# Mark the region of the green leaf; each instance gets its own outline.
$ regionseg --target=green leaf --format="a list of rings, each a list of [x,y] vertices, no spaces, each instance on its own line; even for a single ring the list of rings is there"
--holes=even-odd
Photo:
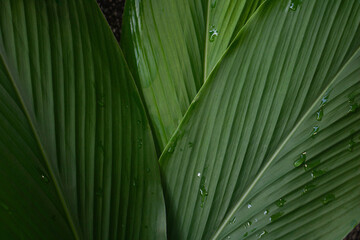
[[[1,226],[0,239],[166,239],[165,209],[154,142],[142,103],[121,51],[95,1],[50,0],[46,1],[28,0],[0,0],[0,185],[0,218]]]
[[[161,151],[166,144],[187,110],[189,105],[207,77],[230,43],[235,35],[264,0],[246,0],[232,1],[210,0],[188,0],[184,1],[170,0],[128,0],[125,7],[123,32],[121,43],[126,58],[129,62],[130,67],[147,107],[149,116]]]
[[[239,34],[198,94],[163,154],[160,160],[163,176],[165,196],[168,212],[168,238],[191,239],[255,239],[261,237],[268,239],[341,239],[353,226],[352,222],[360,222],[360,118],[359,111],[350,106],[360,103],[360,1],[299,1],[295,11],[291,9],[293,1],[270,0],[265,2],[241,30]],[[299,158],[303,158],[305,162],[299,163]]]

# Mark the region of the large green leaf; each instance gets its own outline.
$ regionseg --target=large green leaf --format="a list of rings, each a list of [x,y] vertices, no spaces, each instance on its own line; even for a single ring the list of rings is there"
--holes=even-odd
[[[219,65],[213,71],[193,102],[160,159],[168,213],[168,234],[171,239],[254,239],[261,237],[272,239],[341,239],[360,219],[360,116],[359,112],[360,88],[360,1],[292,1],[270,0],[265,2],[241,30]],[[301,167],[295,168],[293,163],[299,164],[306,158],[306,171]]]
[[[155,149],[152,135],[140,97],[120,50],[95,1],[49,0],[45,1],[31,0],[1,0],[0,6],[0,193],[1,239],[166,239],[165,209]]]
[[[121,44],[126,58],[130,63],[130,68],[146,103],[151,122],[161,150],[166,144],[198,91],[214,66],[226,49],[236,33],[264,0],[241,0],[233,1],[211,0],[187,0],[183,1],[171,0],[127,0],[125,9],[123,33]]]

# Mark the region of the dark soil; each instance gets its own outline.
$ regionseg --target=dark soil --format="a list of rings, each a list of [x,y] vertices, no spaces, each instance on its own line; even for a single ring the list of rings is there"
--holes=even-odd
[[[110,26],[117,40],[120,41],[121,31],[122,20],[122,16],[124,9],[125,0],[97,0],[98,3]],[[360,223],[359,225],[355,227],[353,231],[348,234],[344,240],[360,240]]]
[[[124,8],[125,0],[97,0],[98,4],[99,5],[109,24],[118,42],[120,41],[121,31],[122,20],[122,16]]]

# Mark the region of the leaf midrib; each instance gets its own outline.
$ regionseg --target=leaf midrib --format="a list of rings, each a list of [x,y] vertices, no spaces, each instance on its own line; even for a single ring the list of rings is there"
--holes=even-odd
[[[354,58],[360,51],[360,46],[355,52],[337,73],[323,91],[309,108],[293,129],[280,145],[271,157],[264,167],[255,178],[249,187],[246,191],[242,196],[238,202],[224,219],[222,223],[211,239],[216,240],[220,234],[232,217],[240,207],[243,203],[246,198],[264,174],[266,170],[270,167],[271,163],[275,160],[278,155],[283,148],[294,134],[299,127],[306,119],[311,113],[311,111],[326,93],[329,89],[335,82],[340,74]]]
[[[13,77],[9,69],[9,67],[5,60],[4,56],[0,52],[0,58],[10,79],[11,83],[18,98],[27,120],[33,133],[42,156],[45,162],[50,174],[50,176],[54,183],[55,188],[65,213],[71,229],[74,235],[75,239],[79,240],[80,238],[78,232],[76,228],[73,220],[71,216],[69,207],[67,205],[59,184],[51,167],[50,162],[48,158],[42,143],[41,142],[38,131],[37,131],[33,122],[31,119],[28,109],[27,109],[22,97]]]

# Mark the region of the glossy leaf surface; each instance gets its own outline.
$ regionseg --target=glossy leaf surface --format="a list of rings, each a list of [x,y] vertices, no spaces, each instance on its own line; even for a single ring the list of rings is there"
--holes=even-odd
[[[265,2],[242,29],[236,39],[201,89],[160,159],[165,185],[165,195],[168,213],[168,233],[170,238],[189,239],[254,239],[262,237],[272,239],[341,239],[359,221],[360,203],[360,167],[359,163],[360,147],[360,117],[357,105],[360,101],[360,49],[360,3],[356,1],[287,1],[273,0]]]
[[[238,31],[251,16],[263,0],[246,0],[232,1],[210,0],[187,0],[183,1],[167,0],[128,0],[126,4],[124,16],[123,34],[121,44],[133,74],[147,107],[160,150],[164,148],[193,99],[202,85],[206,80],[208,75],[222,55]]]

